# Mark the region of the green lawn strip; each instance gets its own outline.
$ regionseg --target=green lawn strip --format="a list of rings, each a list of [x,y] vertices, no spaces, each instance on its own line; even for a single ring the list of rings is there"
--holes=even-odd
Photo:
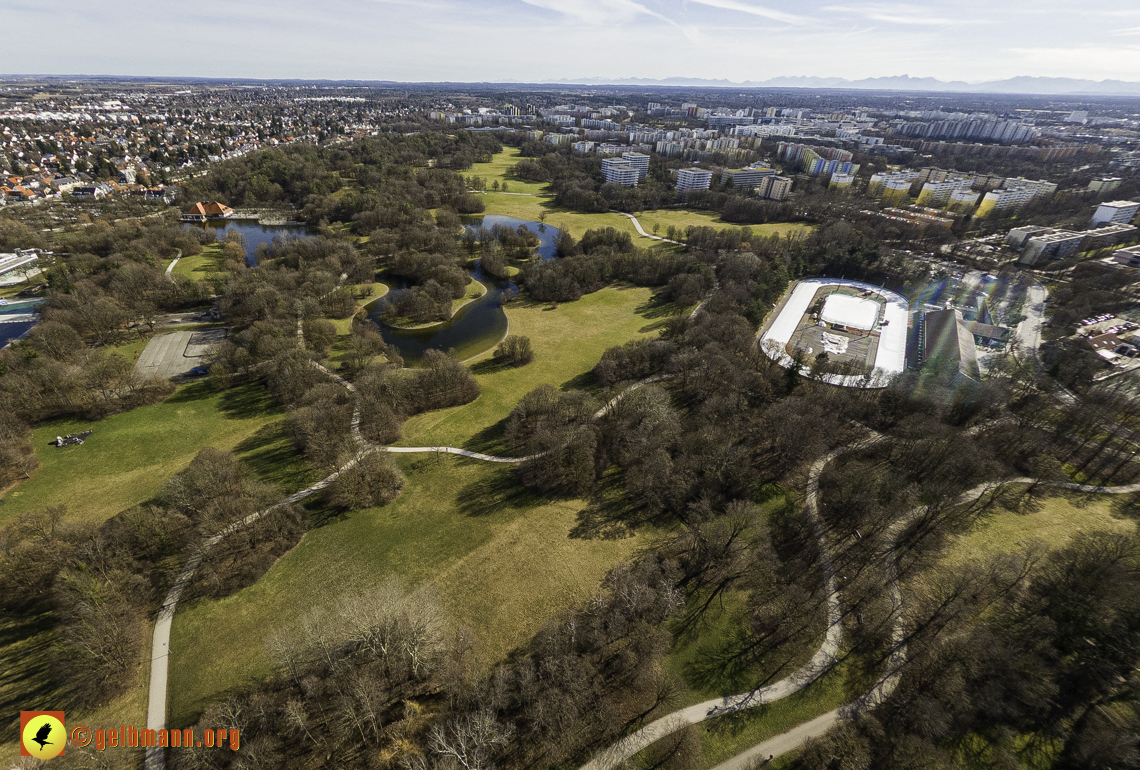
[[[381,282],[374,282],[369,284],[351,284],[346,286],[351,289],[357,304],[358,311],[356,316],[343,319],[324,319],[333,323],[337,331],[337,340],[330,349],[326,362],[335,368],[340,366],[348,349],[348,344],[354,320],[366,317],[366,305],[386,295],[390,288]],[[360,297],[360,290],[363,285],[373,286],[373,293],[363,298]]]
[[[1064,491],[1046,491],[1028,511],[1000,511],[982,518],[969,532],[951,537],[947,543],[943,562],[950,565],[959,565],[976,560],[986,561],[994,556],[1022,549],[1034,541],[1039,541],[1052,548],[1062,548],[1073,537],[1081,532],[1109,531],[1124,534],[1135,530],[1136,522],[1116,517],[1113,512],[1114,496]]]
[[[409,587],[431,582],[456,626],[469,626],[477,632],[483,666],[530,638],[543,624],[574,601],[588,597],[611,565],[627,557],[641,540],[587,540],[568,537],[584,501],[551,502],[527,492],[515,481],[512,468],[450,456],[397,456],[408,480],[401,496],[389,506],[350,513],[313,529],[256,584],[228,598],[182,606],[175,618],[171,645],[170,712],[172,725],[187,725],[211,702],[268,675],[273,668],[264,648],[264,637],[272,628],[297,621],[313,607],[328,607],[346,592],[366,591],[396,576]]]
[[[204,246],[199,254],[181,258],[175,266],[172,272],[195,280],[206,279],[215,273],[223,272],[222,249],[220,243]],[[163,270],[169,265],[169,261],[163,263]]]
[[[650,288],[608,287],[573,302],[559,304],[556,310],[548,305],[517,300],[506,307],[511,335],[529,336],[535,354],[534,362],[519,368],[495,366],[487,355],[471,365],[483,394],[472,403],[415,416],[405,423],[400,445],[409,446],[450,444],[480,451],[506,451],[501,442],[501,422],[527,392],[545,383],[564,389],[590,387],[594,382],[591,371],[606,349],[638,337],[656,336],[660,311],[652,302]]]
[[[282,420],[282,411],[258,383],[219,393],[211,392],[204,383],[181,386],[167,401],[96,421],[65,417],[45,423],[33,430],[33,445],[42,466],[5,495],[0,506],[0,523],[27,511],[55,505],[65,505],[72,520],[98,522],[151,498],[171,476],[181,473],[201,448],[211,446],[255,459],[266,477],[284,484],[309,477],[295,468],[279,467],[293,449],[286,450],[279,430],[266,431],[266,425]],[[93,430],[93,435],[82,445],[58,449],[48,444],[58,435]]]
[[[491,191],[492,183],[497,180],[501,186],[504,181],[508,184],[508,192],[536,194],[544,194],[549,191],[546,183],[524,180],[513,175],[513,167],[521,158],[519,148],[511,147],[505,147],[503,151],[495,155],[490,162],[474,164],[467,172],[460,172],[462,176],[471,176],[482,177],[485,181],[488,191]]]
[[[665,237],[669,226],[673,226],[682,231],[690,226],[701,227],[712,227],[719,230],[723,229],[748,227],[754,234],[766,236],[777,234],[782,236],[787,233],[810,232],[813,226],[803,223],[775,223],[748,225],[726,222],[718,215],[711,212],[667,209],[669,210],[654,210],[634,213],[645,232]],[[653,233],[654,224],[659,226],[658,233]]]
[[[499,193],[489,192],[482,198],[486,207],[484,214],[510,216],[540,223],[541,214],[546,213],[545,224],[557,227],[565,226],[575,238],[579,238],[588,230],[612,227],[620,231],[630,232],[638,246],[647,247],[659,242],[646,238],[642,238],[637,232],[632,222],[625,215],[614,213],[582,213],[556,206],[552,197],[535,197],[515,196]]]

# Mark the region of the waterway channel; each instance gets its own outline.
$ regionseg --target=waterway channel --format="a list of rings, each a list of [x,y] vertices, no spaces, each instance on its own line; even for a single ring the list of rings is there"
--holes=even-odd
[[[461,361],[492,348],[506,334],[508,327],[507,317],[500,304],[500,295],[507,290],[517,292],[518,288],[513,282],[497,278],[484,272],[480,260],[476,260],[469,270],[470,276],[488,288],[484,296],[462,307],[451,320],[423,329],[398,329],[387,326],[380,318],[390,301],[399,298],[399,292],[407,290],[407,286],[391,286],[389,295],[369,304],[368,317],[378,325],[386,342],[397,349],[407,366],[418,366],[426,350],[434,348],[446,351],[454,348]],[[535,253],[544,261],[554,257],[559,229],[536,222],[498,215],[466,217],[464,224],[468,229],[477,230],[481,227],[489,230],[497,225],[515,228],[526,226],[540,241]]]

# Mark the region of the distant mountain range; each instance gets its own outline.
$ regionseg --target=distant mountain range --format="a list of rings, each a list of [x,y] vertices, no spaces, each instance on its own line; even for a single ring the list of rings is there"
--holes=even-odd
[[[1085,94],[1125,96],[1140,96],[1140,82],[1115,80],[1096,81],[1083,79],[1022,76],[978,83],[959,81],[944,81],[929,77],[917,78],[903,75],[855,80],[826,77],[777,77],[762,81],[735,82],[725,79],[707,79],[676,77],[663,79],[629,78],[608,79],[604,78],[560,79],[557,84],[671,86],[690,87],[845,89],[903,91],[955,92],[1052,95]]]

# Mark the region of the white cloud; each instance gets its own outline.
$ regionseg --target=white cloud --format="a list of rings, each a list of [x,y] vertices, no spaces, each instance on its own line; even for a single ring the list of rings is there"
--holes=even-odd
[[[693,3],[720,9],[740,12],[788,24],[803,24],[812,20],[808,17],[802,16],[734,0],[688,0]]]

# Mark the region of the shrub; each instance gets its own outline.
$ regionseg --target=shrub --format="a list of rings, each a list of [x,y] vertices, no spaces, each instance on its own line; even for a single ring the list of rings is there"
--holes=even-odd
[[[518,367],[528,364],[534,360],[534,354],[529,337],[512,335],[505,338],[494,353],[493,358],[496,363]]]

